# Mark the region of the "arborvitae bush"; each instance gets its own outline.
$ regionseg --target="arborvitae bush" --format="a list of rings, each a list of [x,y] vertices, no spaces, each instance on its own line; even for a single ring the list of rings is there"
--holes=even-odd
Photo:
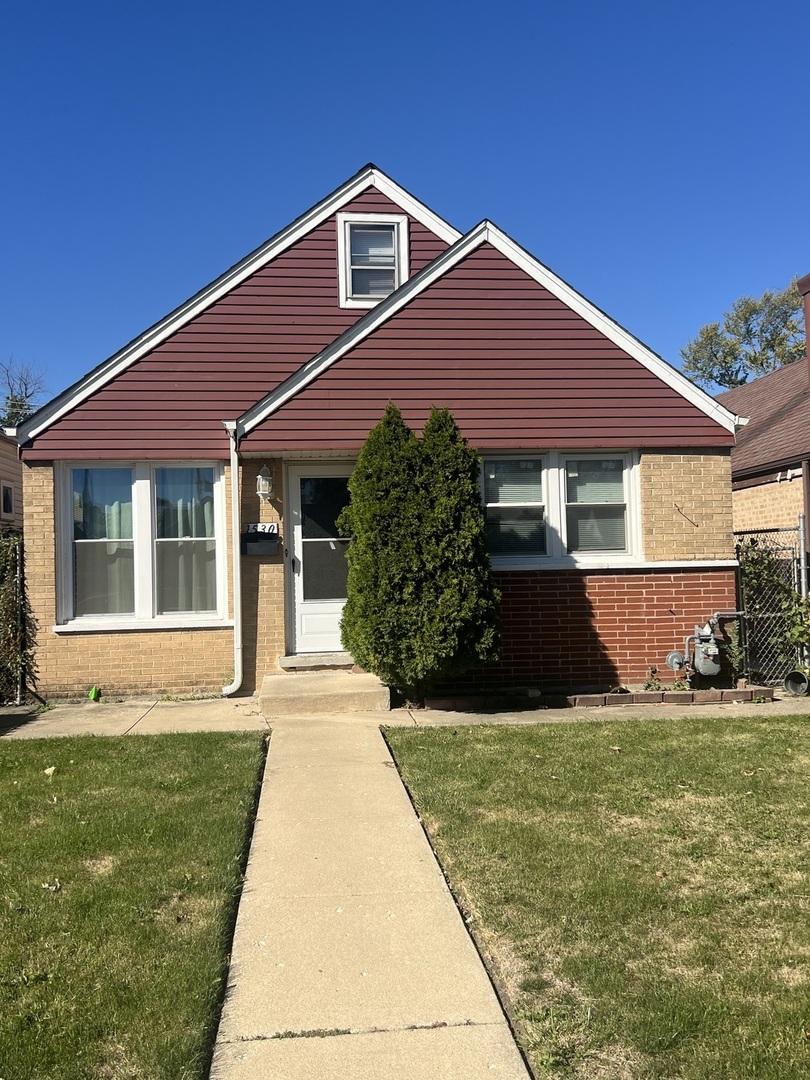
[[[421,442],[417,441],[394,404],[389,404],[380,423],[369,434],[349,483],[351,502],[340,519],[340,532],[350,536],[348,595],[341,626],[343,644],[358,664],[404,694],[407,699],[418,701],[439,679],[498,656],[498,593],[492,583],[479,493],[477,453],[467,446],[448,410],[432,410]]]

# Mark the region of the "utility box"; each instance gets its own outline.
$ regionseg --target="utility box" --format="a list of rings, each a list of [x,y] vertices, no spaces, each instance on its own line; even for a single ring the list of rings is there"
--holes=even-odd
[[[703,627],[696,626],[694,638],[694,668],[700,674],[706,676],[714,676],[720,673],[721,668],[718,644],[714,635],[714,627],[711,622],[707,622]]]

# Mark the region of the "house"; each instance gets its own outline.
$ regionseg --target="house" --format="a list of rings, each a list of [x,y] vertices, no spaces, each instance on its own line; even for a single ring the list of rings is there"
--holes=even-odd
[[[18,454],[18,447],[15,441],[0,431],[0,533],[12,529],[21,529],[23,520],[22,469]]]
[[[503,660],[464,679],[465,686],[530,684],[556,688],[637,683],[711,613],[735,608],[735,568],[731,521],[730,462],[737,417],[682,376],[487,220],[462,234],[371,164],[42,409],[16,431],[24,464],[27,552],[31,602],[39,625],[38,658],[41,691],[64,696],[98,684],[108,693],[252,690],[287,657],[339,652],[347,541],[335,528],[354,458],[390,399],[418,432],[432,404],[449,407],[482,460],[482,490],[494,572],[503,594]]]
[[[806,419],[810,413],[810,359],[785,366],[757,379],[718,395],[717,400],[729,410],[750,417],[749,422],[738,434],[732,457],[734,529],[740,531],[796,527],[800,513],[810,520],[810,427]],[[797,282],[805,303],[806,324],[810,326],[810,274]]]

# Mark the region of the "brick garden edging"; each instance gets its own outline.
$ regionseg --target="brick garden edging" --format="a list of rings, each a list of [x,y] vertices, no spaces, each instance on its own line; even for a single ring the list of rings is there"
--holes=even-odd
[[[514,711],[550,708],[596,708],[601,707],[658,704],[671,705],[703,705],[773,700],[775,690],[771,687],[754,687],[745,689],[698,690],[690,691],[646,691],[623,693],[556,695],[545,695],[530,692],[507,694],[467,695],[427,698],[424,705],[427,709],[451,711],[482,711],[492,709]]]

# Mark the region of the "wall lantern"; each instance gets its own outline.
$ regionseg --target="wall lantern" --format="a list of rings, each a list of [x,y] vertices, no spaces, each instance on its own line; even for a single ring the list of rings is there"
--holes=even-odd
[[[260,500],[264,502],[270,499],[273,490],[272,475],[267,465],[263,465],[257,476],[256,485],[256,493]]]

